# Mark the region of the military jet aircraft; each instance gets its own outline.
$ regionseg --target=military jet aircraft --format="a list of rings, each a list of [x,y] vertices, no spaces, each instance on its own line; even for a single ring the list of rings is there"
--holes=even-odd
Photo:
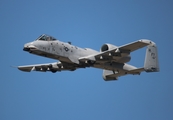
[[[33,71],[39,71],[43,72],[50,71],[54,73],[58,71],[64,71],[66,70],[73,71],[80,68],[92,67],[97,68],[103,69],[103,79],[106,81],[116,80],[119,78],[118,77],[130,74],[134,75],[138,75],[142,72],[144,71],[149,72],[158,72],[159,70],[158,56],[156,44],[152,41],[151,40],[143,39],[124,45],[120,46],[116,46],[111,44],[106,44],[102,45],[100,51],[98,51],[88,48],[82,48],[72,45],[69,41],[68,43],[62,42],[51,36],[44,34],[43,34],[34,41],[29,43],[25,44],[23,50],[29,52],[29,53],[54,59],[58,60],[58,62],[42,64],[29,65],[23,66],[18,66],[18,69],[22,71],[28,72]],[[145,47],[146,45],[146,55],[144,65],[144,67],[138,68],[129,64],[126,63],[129,62],[131,58],[130,53],[141,48]]]

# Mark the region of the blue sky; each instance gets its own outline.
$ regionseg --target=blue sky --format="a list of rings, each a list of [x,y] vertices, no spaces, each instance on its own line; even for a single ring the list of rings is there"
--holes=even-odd
[[[77,0],[36,0],[32,1],[14,0],[1,0],[0,9],[0,14],[1,18],[0,23],[1,47],[0,92],[0,120],[67,120],[71,119],[78,120],[91,120],[95,119],[102,120],[127,120],[131,119],[136,120],[173,120],[173,97],[172,64],[173,58],[171,53],[173,50],[172,37],[173,39],[173,2],[170,0],[165,1],[161,0],[89,0],[85,1]],[[48,72],[44,73],[36,72],[26,73],[10,67],[12,65],[20,65],[55,62],[54,60],[33,55],[23,51],[23,45],[28,42],[32,41],[45,32],[65,42],[70,41],[75,45],[81,47],[87,47],[98,50],[105,43],[110,43],[119,46],[143,38],[150,39],[156,43],[158,47],[160,67],[161,71],[157,73],[143,73],[139,76],[128,76],[120,77],[118,81],[106,82],[102,79],[102,70],[93,68],[81,69],[71,72],[62,72],[54,74]],[[132,58],[130,64],[142,67],[145,55],[145,48],[131,54]]]

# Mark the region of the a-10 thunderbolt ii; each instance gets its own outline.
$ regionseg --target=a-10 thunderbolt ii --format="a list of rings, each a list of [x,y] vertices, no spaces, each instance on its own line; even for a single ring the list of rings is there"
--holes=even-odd
[[[89,48],[83,48],[77,47],[73,45],[69,42],[68,43],[62,42],[51,36],[44,34],[43,34],[34,41],[29,43],[25,44],[23,50],[33,54],[50,58],[58,60],[58,62],[43,64],[39,64],[22,66],[18,66],[18,69],[24,71],[28,72],[33,71],[39,71],[43,72],[50,71],[54,73],[58,71],[64,71],[66,70],[73,71],[79,68],[82,68],[91,67],[103,69],[103,79],[106,81],[116,80],[119,78],[118,77],[130,74],[135,75],[139,75],[142,71],[151,72],[158,72],[159,70],[157,47],[155,43],[153,41],[149,40],[143,39],[127,44],[121,46],[117,46],[110,44],[105,44],[101,46],[100,52]],[[138,68],[129,64],[126,63],[129,62],[131,58],[130,53],[141,48],[145,47],[146,45],[146,54],[145,58],[144,67],[140,68]]]

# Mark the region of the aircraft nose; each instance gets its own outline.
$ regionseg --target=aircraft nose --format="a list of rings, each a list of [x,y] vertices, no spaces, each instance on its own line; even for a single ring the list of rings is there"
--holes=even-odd
[[[30,43],[28,43],[24,45],[23,51],[27,51],[30,52],[35,49],[36,49],[36,47]]]
[[[30,51],[30,48],[26,47],[25,48],[24,46],[23,51]]]

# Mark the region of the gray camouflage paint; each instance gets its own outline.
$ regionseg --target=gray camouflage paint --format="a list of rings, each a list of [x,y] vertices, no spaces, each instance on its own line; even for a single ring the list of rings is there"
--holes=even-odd
[[[134,42],[118,47],[114,45],[109,44],[105,44],[101,47],[100,52],[89,48],[82,48],[74,46],[69,43],[65,43],[58,40],[48,35],[43,34],[36,40],[32,42],[25,44],[23,50],[33,54],[59,60],[60,62],[44,64],[31,65],[23,66],[18,66],[18,69],[29,72],[34,70],[35,71],[44,71],[42,72],[49,71],[55,72],[59,71],[68,70],[72,71],[78,69],[78,68],[93,67],[103,69],[103,76],[104,80],[108,81],[111,80],[116,80],[121,76],[129,74],[133,74],[134,75],[139,74],[143,71],[150,72],[158,72],[159,70],[157,47],[155,43],[149,40],[144,39]],[[143,47],[147,46],[146,55],[144,66],[143,68],[137,68],[133,66],[126,63],[129,62],[131,58],[130,53]]]

